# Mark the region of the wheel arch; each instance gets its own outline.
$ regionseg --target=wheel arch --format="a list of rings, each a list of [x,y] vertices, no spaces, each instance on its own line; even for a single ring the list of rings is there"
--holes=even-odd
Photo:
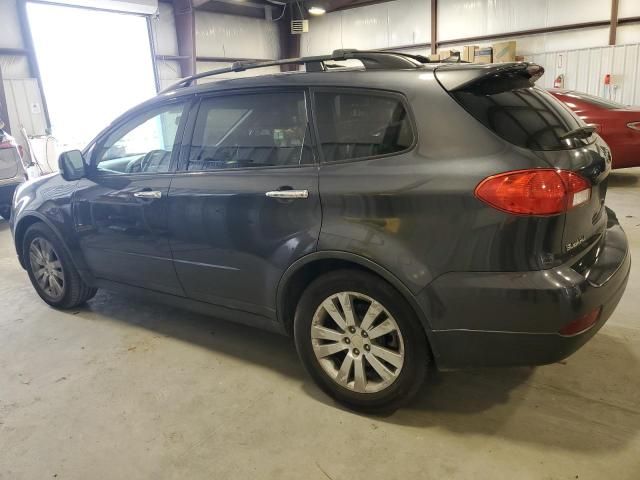
[[[323,274],[338,268],[350,268],[365,271],[379,277],[396,289],[413,310],[420,322],[435,360],[438,356],[433,336],[429,322],[423,310],[410,290],[398,278],[385,268],[366,258],[353,253],[338,251],[323,251],[313,253],[305,256],[293,263],[284,273],[278,285],[276,297],[276,312],[278,321],[283,325],[286,332],[291,335],[293,328],[293,320],[298,300],[308,285],[316,278]]]
[[[74,266],[84,281],[90,285],[89,279],[84,270],[79,268],[78,262],[72,253],[64,237],[52,222],[39,212],[32,211],[27,213],[18,220],[16,222],[14,230],[14,242],[19,261],[22,267],[26,270],[26,261],[22,247],[23,247],[24,237],[29,227],[37,223],[42,223],[48,227],[54,234],[63,246],[65,252],[71,260]]]

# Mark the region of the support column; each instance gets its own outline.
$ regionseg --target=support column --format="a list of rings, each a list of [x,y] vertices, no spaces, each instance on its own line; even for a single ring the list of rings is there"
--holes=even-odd
[[[181,76],[184,77],[190,76],[196,73],[196,54],[195,31],[195,14],[191,0],[173,0],[173,4],[179,55],[179,62],[181,69]]]
[[[611,15],[610,19],[609,40],[609,45],[615,45],[616,43],[617,28],[618,22],[618,16],[619,0],[611,0]]]
[[[430,0],[431,4],[431,53],[436,55],[438,46],[437,23],[438,25],[437,18],[437,0]]]

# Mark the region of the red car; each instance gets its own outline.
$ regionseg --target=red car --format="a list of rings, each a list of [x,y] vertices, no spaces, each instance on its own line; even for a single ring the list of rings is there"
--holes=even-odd
[[[640,107],[628,107],[604,98],[569,90],[557,89],[549,89],[550,93],[569,107],[587,123],[596,126],[597,131],[609,146],[612,152],[612,168],[627,168],[640,166]]]

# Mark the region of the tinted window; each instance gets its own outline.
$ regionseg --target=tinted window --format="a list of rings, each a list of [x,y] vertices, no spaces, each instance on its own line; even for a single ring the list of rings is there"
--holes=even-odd
[[[187,169],[191,171],[270,166],[292,166],[313,162],[307,120],[305,98],[302,92],[252,94],[210,98],[203,101],[198,112]]]
[[[453,95],[463,107],[488,128],[509,142],[519,146],[535,150],[571,149],[584,145],[589,140],[574,138],[562,138],[566,133],[585,125],[569,109],[548,93],[535,87],[517,85],[512,89],[512,80],[494,81],[490,79],[461,91],[454,91]]]
[[[184,104],[172,104],[157,108],[139,115],[114,130],[96,150],[96,167],[99,172],[114,174],[153,173],[165,172],[169,170],[170,162],[178,128],[184,108]]]
[[[413,133],[408,115],[401,101],[395,97],[365,93],[320,92],[315,94],[315,105],[321,146],[326,161],[335,161],[368,157],[399,152],[408,149],[413,144]]]

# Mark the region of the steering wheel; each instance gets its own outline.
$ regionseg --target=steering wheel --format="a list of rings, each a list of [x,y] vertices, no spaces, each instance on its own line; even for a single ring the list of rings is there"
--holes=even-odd
[[[164,158],[169,153],[165,150],[157,149],[158,150],[153,150],[145,154],[143,157],[133,160],[127,164],[125,171],[127,173],[139,173],[146,172],[152,164],[152,160],[158,155],[162,155],[162,156],[157,163],[158,167],[161,165]]]

